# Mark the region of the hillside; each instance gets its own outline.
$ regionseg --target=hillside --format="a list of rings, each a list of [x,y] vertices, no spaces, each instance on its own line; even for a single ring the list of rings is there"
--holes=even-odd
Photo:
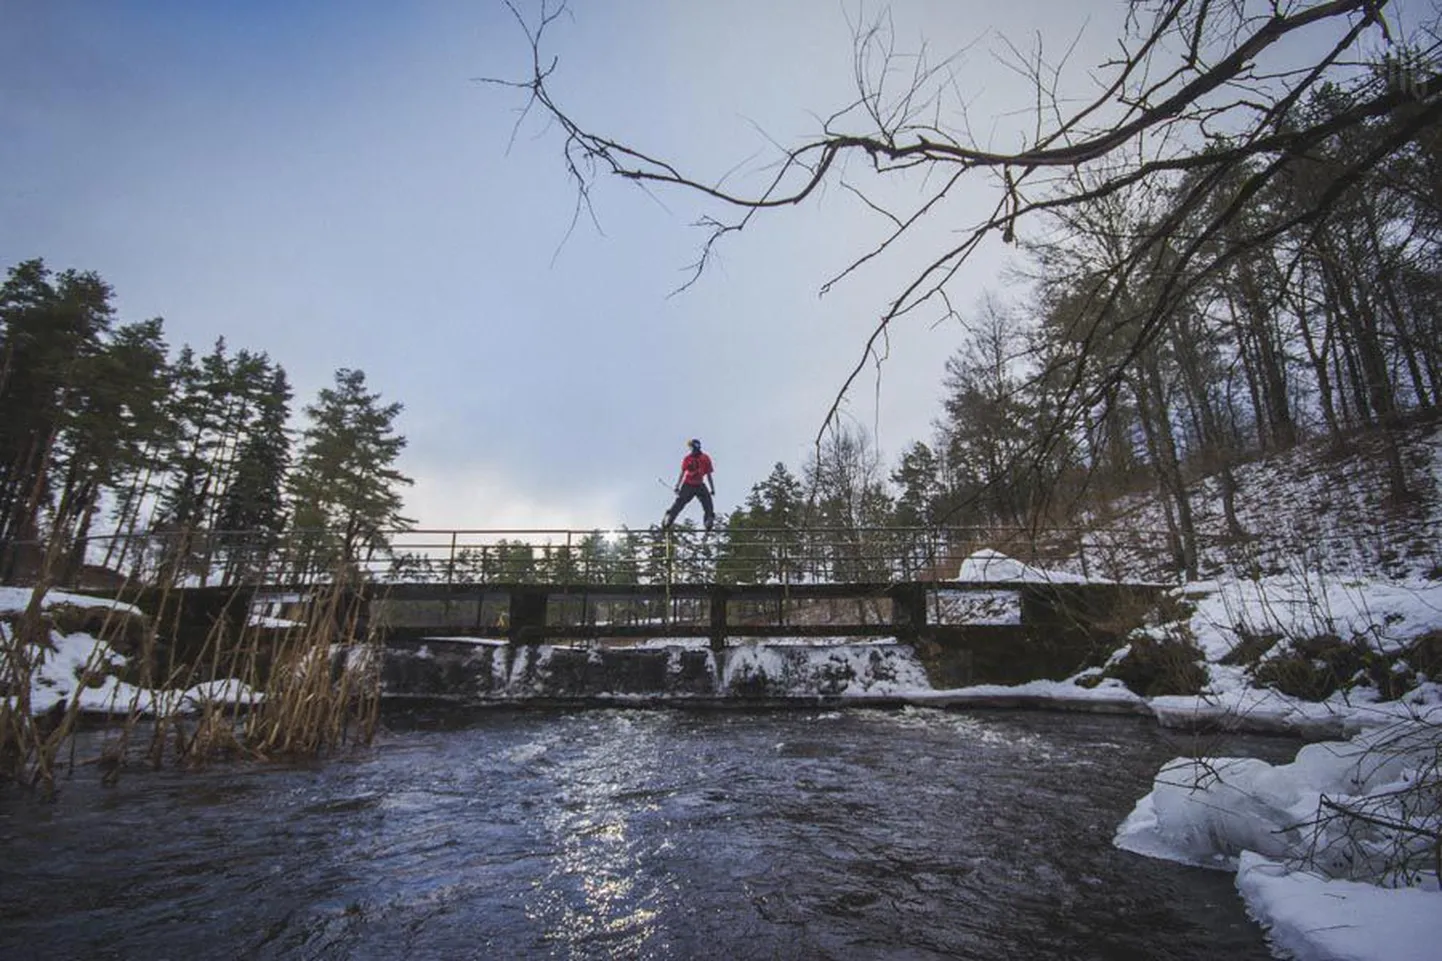
[[[1215,473],[1195,480],[1188,488],[1200,548],[1199,569],[1204,578],[1242,570],[1265,575],[1303,572],[1400,579],[1442,575],[1442,421],[1434,418],[1398,431],[1412,497],[1402,504],[1389,503],[1383,469],[1382,441],[1376,433],[1357,433],[1342,446],[1317,441],[1235,466],[1235,511],[1245,536],[1238,540],[1227,532],[1220,479]],[[1168,524],[1156,498],[1139,493],[1116,501],[1092,521],[1104,527],[1127,531],[1164,532]],[[1120,542],[1102,561],[1118,573],[1172,581],[1161,548],[1141,552]]]
[[[1442,703],[1442,472],[1442,424],[1435,420],[1407,427],[1399,436],[1412,496],[1404,503],[1388,503],[1380,437],[1358,434],[1343,448],[1313,444],[1237,466],[1235,510],[1246,536],[1228,538],[1218,477],[1200,478],[1189,491],[1200,543],[1200,579],[1178,585],[1171,619],[1134,634],[1101,673],[1146,698],[1181,697],[1181,704],[1152,703],[1193,719],[1254,713],[1260,697],[1283,697],[1284,728],[1304,730],[1319,720],[1324,730],[1342,723],[1355,705],[1390,703],[1404,711]],[[1165,531],[1165,519],[1155,499],[1136,495],[1116,504],[1105,521],[1112,530]],[[1115,575],[1175,581],[1175,575],[1123,537],[1107,560]]]

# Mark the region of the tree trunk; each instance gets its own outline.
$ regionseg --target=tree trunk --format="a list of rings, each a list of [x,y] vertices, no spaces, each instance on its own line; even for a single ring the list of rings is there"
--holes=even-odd
[[[1287,448],[1295,443],[1295,427],[1289,404],[1284,356],[1274,343],[1274,330],[1271,324],[1262,291],[1251,263],[1244,260],[1237,271],[1248,335],[1240,344],[1250,345],[1249,374],[1254,369],[1261,402],[1258,416],[1266,421],[1268,437],[1273,448]]]
[[[1140,419],[1152,456],[1152,461],[1165,508],[1176,570],[1188,579],[1195,580],[1198,571],[1196,537],[1189,500],[1181,474],[1159,373],[1154,362],[1144,358],[1140,363],[1141,375],[1135,382]]]
[[[1318,397],[1328,435],[1334,438],[1340,434],[1340,428],[1334,404],[1333,389],[1327,356],[1331,338],[1330,331],[1326,332],[1320,348],[1312,333],[1305,302],[1305,289],[1293,298],[1293,305],[1302,337],[1318,388]]]

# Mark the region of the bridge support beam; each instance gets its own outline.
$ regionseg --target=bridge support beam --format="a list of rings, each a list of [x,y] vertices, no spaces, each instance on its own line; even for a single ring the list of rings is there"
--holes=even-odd
[[[717,653],[725,649],[728,632],[728,612],[729,592],[727,588],[720,586],[711,588],[709,599],[710,612],[710,630],[709,637],[711,649]]]
[[[507,635],[511,643],[523,643],[540,639],[546,629],[549,591],[545,586],[538,586],[533,589],[514,587],[510,590],[509,605],[509,621]]]
[[[919,583],[898,583],[890,586],[889,591],[892,603],[892,624],[899,639],[914,641],[925,633],[928,625],[927,610],[927,586]]]

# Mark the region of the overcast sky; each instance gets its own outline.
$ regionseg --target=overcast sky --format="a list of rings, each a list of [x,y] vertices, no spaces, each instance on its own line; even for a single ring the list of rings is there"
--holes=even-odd
[[[235,0],[0,0],[0,265],[42,256],[51,267],[95,270],[114,286],[123,322],[163,315],[170,343],[205,349],[222,334],[232,347],[266,351],[290,373],[300,407],[342,367],[363,368],[373,389],[405,406],[397,427],[410,443],[397,466],[415,479],[406,510],[425,527],[644,527],[660,518],[687,438],[700,436],[716,462],[719,509],[733,509],[778,460],[797,468],[887,299],[907,277],[905,256],[883,261],[820,298],[819,286],[885,234],[885,222],[835,188],[802,209],[755,221],[689,291],[670,297],[698,250],[697,199],[679,192],[648,195],[621,181],[603,183],[593,195],[600,229],[586,221],[567,236],[574,204],[555,129],[533,119],[512,136],[521,96],[476,82],[477,77],[522,75],[529,53],[511,15],[497,0]],[[554,32],[555,93],[581,122],[713,177],[805,131],[852,97],[852,23],[878,10],[836,0],[580,1]],[[935,58],[973,43],[954,65],[978,140],[1014,148],[1028,91],[996,61],[1003,35],[1026,47],[1040,30],[1056,54],[1080,35],[1077,71],[1113,52],[1118,2],[899,0],[891,5],[899,48],[914,51],[924,39]],[[916,320],[897,329],[881,380],[865,379],[848,411],[877,435],[889,466],[910,441],[931,438],[945,360],[962,342],[959,327]],[[1004,255],[988,249],[962,281],[966,292],[996,284]],[[992,196],[979,178],[977,203]]]

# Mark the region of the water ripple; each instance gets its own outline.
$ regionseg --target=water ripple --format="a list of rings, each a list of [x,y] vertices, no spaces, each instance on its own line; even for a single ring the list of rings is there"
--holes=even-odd
[[[1111,832],[1177,745],[1136,719],[906,709],[781,713],[631,711],[490,713],[466,723],[393,727],[372,751],[326,764],[132,774],[110,791],[77,778],[50,808],[13,795],[0,796],[0,957],[129,957],[649,959],[730,958],[1267,958],[1261,934],[1244,916],[1228,877],[1136,858],[1110,846]],[[1228,748],[1280,752],[1275,743],[1254,739]]]

